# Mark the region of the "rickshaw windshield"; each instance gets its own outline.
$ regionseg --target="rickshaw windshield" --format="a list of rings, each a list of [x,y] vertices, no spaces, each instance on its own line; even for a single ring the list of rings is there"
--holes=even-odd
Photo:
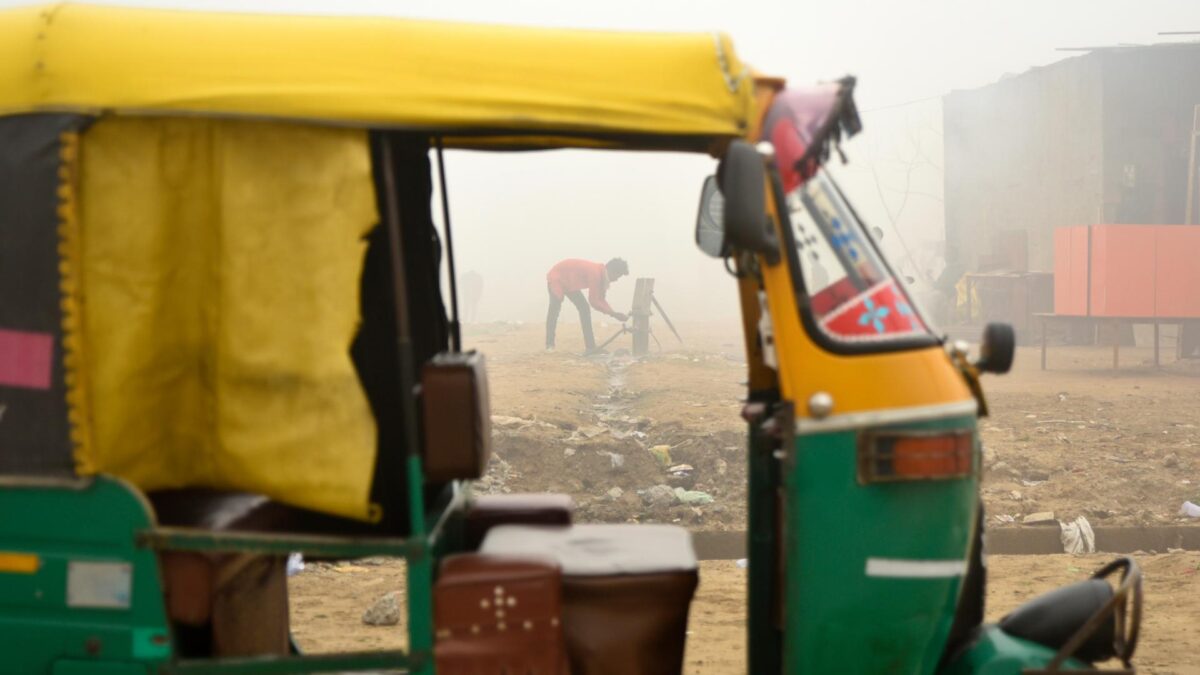
[[[823,170],[788,195],[794,242],[808,308],[814,323],[824,335],[838,342],[852,343],[897,341],[931,335],[910,297],[896,280],[872,242],[859,219],[827,172]]]

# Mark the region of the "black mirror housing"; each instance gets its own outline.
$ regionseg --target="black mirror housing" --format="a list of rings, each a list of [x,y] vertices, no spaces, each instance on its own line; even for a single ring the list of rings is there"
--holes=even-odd
[[[724,198],[724,212],[723,225],[726,243],[733,248],[761,254],[772,266],[780,261],[780,245],[766,208],[766,167],[763,157],[746,141],[738,140],[731,142],[724,156],[719,174],[720,190]]]
[[[980,351],[980,357],[974,366],[981,372],[988,372],[998,374],[1008,373],[1013,363],[1015,352],[1015,332],[1011,325],[1006,323],[988,323],[984,330]]]

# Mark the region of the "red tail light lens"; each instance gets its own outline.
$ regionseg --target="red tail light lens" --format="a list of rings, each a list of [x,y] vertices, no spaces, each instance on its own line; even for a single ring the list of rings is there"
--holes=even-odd
[[[864,483],[919,480],[931,480],[961,478],[971,475],[974,469],[974,435],[971,429],[933,432],[913,431],[872,431],[861,434],[859,444],[859,480]]]

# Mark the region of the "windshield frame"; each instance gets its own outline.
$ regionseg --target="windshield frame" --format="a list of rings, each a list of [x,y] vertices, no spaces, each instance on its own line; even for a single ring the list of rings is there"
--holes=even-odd
[[[858,355],[887,353],[920,349],[943,345],[944,340],[933,332],[921,308],[903,287],[901,279],[896,273],[848,199],[831,173],[822,168],[820,172],[837,193],[855,221],[853,225],[878,259],[883,271],[902,293],[925,327],[925,333],[906,334],[881,340],[841,340],[822,329],[811,307],[811,298],[807,291],[790,211],[779,174],[775,167],[770,166],[771,188],[783,237],[783,246],[793,281],[793,290],[802,324],[811,339],[824,350],[838,355]],[[806,182],[796,189],[803,189]]]

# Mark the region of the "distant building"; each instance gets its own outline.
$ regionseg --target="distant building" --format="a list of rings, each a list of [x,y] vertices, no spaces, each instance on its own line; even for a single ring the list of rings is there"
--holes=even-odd
[[[1200,42],[1139,47],[1101,48],[973,90],[954,92],[944,97],[945,215],[947,266],[966,272],[1051,270],[1053,266],[1053,231],[1058,226],[1103,223],[1175,224],[1184,222],[1194,106],[1200,104]]]

